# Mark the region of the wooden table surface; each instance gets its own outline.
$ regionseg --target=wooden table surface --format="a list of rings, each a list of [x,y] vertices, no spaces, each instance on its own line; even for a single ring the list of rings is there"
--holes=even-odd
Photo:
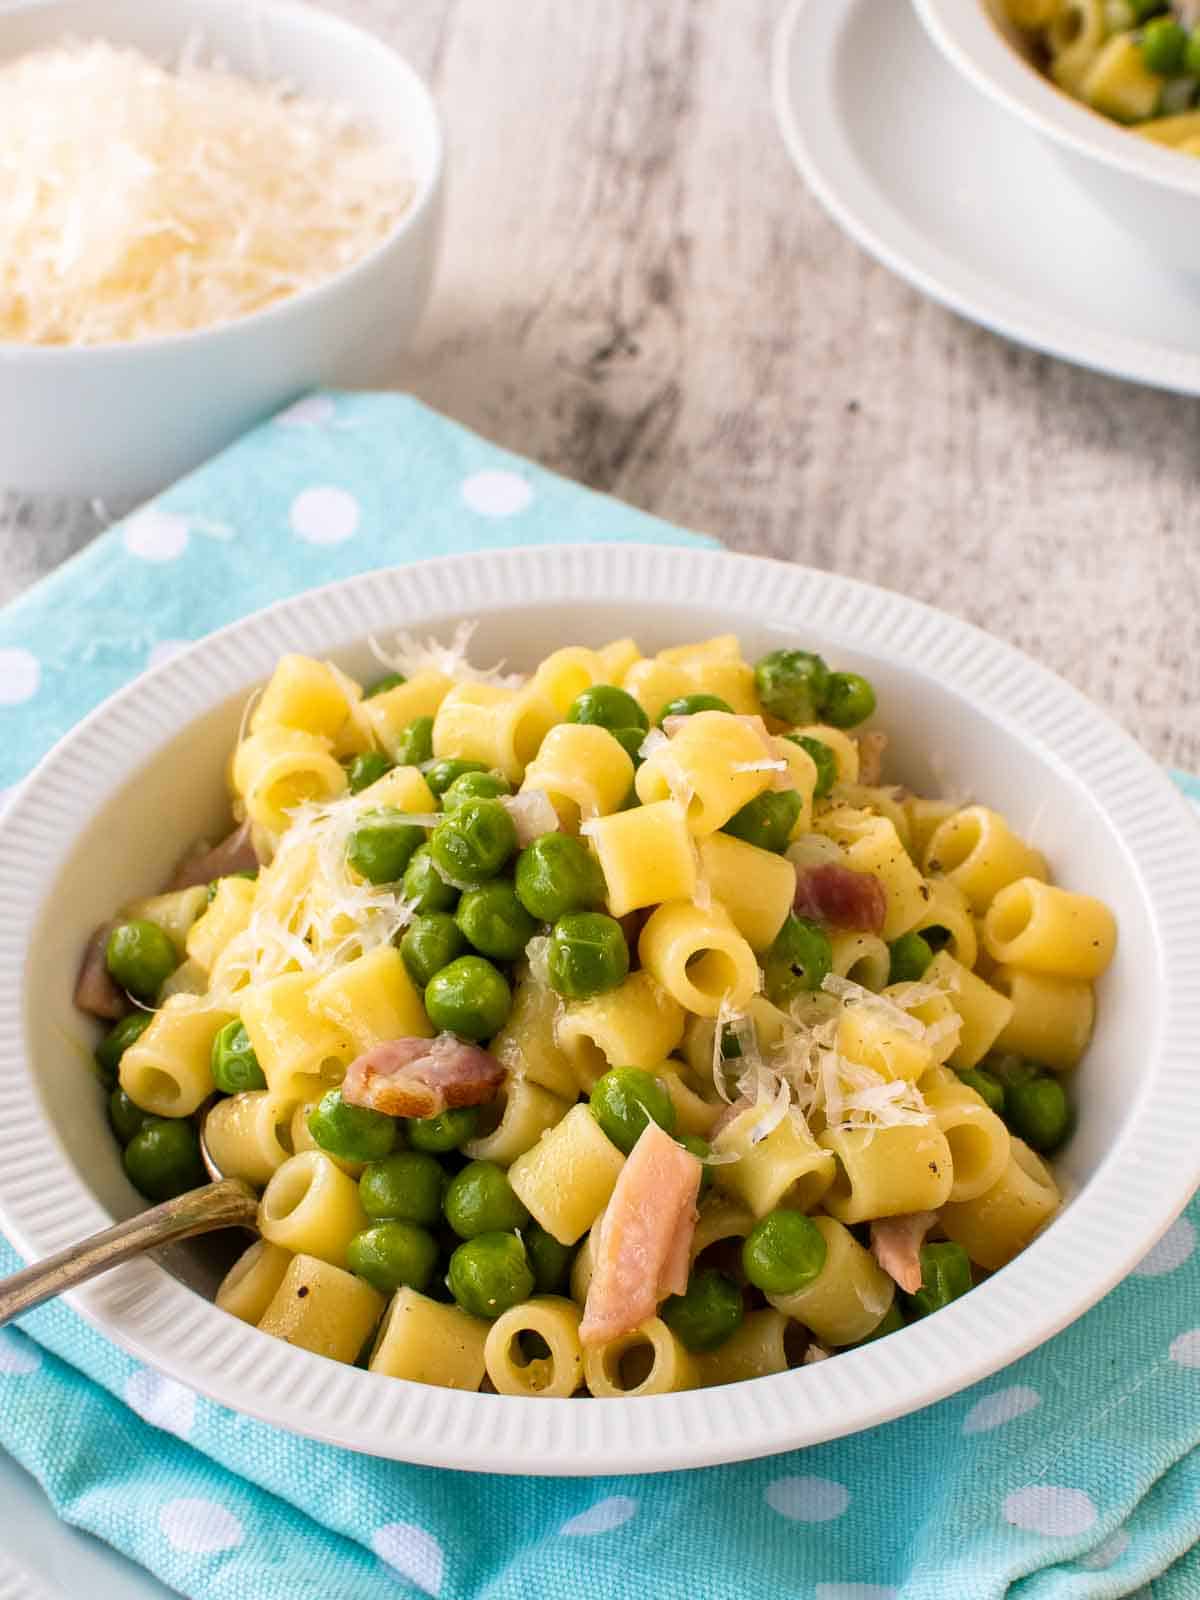
[[[396,383],[504,445],[670,519],[717,534],[736,550],[770,554],[868,578],[957,612],[1030,651],[1115,714],[1158,758],[1200,770],[1200,506],[1200,402],[1118,383],[1014,347],[929,304],[863,255],[826,217],[790,165],[771,115],[767,61],[782,0],[380,0],[329,0],[330,5],[393,41],[432,82],[449,128],[449,214],[440,278],[415,351]],[[0,599],[10,596],[79,547],[99,526],[93,509],[0,496]]]

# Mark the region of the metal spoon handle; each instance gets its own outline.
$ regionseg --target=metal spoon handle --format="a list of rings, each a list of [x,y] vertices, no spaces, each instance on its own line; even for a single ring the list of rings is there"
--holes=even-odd
[[[254,1224],[259,1199],[251,1187],[240,1179],[229,1178],[191,1190],[0,1280],[0,1326],[33,1307],[143,1252],[195,1235],[227,1227]]]

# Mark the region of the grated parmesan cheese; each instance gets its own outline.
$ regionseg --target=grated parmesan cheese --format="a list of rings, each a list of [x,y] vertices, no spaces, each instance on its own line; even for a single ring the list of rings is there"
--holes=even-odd
[[[408,677],[432,671],[460,682],[484,682],[507,688],[520,688],[526,681],[524,674],[504,674],[502,661],[490,668],[477,668],[470,661],[467,653],[478,624],[478,620],[465,620],[456,625],[450,643],[445,645],[432,638],[421,640],[411,633],[399,632],[391,648],[386,648],[373,637],[368,638],[369,648],[381,664]]]
[[[364,129],[349,110],[188,62],[172,73],[136,51],[77,41],[18,58],[0,70],[0,340],[39,345],[100,345],[182,333],[241,318],[327,279],[362,258],[385,238],[412,202],[414,188],[400,147]]]

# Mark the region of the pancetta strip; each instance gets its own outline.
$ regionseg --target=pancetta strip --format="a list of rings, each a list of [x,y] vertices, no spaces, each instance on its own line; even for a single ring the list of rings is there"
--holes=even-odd
[[[231,874],[256,870],[260,864],[251,840],[251,825],[248,819],[218,844],[210,849],[193,850],[180,860],[168,885],[168,890],[180,890],[207,883]]]
[[[426,1118],[453,1108],[482,1104],[493,1100],[505,1076],[504,1068],[487,1050],[444,1033],[435,1039],[405,1037],[376,1044],[350,1064],[341,1087],[344,1101],[390,1115],[411,1118]]]
[[[882,883],[871,874],[860,872],[836,863],[831,862],[798,869],[793,908],[796,915],[840,928],[879,934],[885,923],[887,911],[887,895]]]
[[[697,1216],[696,1203],[702,1171],[700,1162],[655,1123],[647,1124],[620,1172],[611,1199],[593,1235],[594,1269],[579,1333],[585,1345],[600,1344],[632,1331],[654,1314],[663,1298],[686,1291],[690,1250]]]
[[[108,938],[115,924],[110,920],[97,928],[88,940],[79,971],[74,992],[74,1003],[77,1008],[95,1017],[112,1021],[120,1019],[129,1008],[125,995],[108,972],[105,955]]]

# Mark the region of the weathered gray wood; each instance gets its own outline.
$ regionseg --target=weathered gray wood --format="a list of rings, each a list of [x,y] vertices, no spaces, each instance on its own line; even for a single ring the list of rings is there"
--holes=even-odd
[[[391,38],[434,83],[449,126],[451,177],[446,250],[434,303],[400,384],[499,442],[661,515],[721,535],[733,548],[792,558],[882,582],[966,616],[1031,651],[1112,711],[1160,758],[1200,768],[1200,403],[1105,380],[1008,345],[928,304],[868,260],[827,220],[790,166],[770,115],[767,50],[780,7],[769,0],[384,0],[336,0],[336,8]],[[0,599],[14,593],[95,532],[92,511],[0,498]]]

